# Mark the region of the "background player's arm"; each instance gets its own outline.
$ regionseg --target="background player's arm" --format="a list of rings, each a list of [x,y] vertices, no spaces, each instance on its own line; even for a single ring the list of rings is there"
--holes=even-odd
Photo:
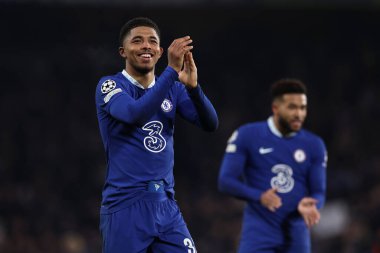
[[[186,86],[185,90],[182,86],[181,88],[182,92],[179,92],[179,99],[177,111],[186,120],[195,124],[203,129],[207,131],[215,131],[218,126],[218,119],[217,114],[212,104],[203,92],[200,86],[197,82],[197,69],[191,52],[190,52],[185,55],[184,66],[183,70],[179,74],[179,81]]]
[[[256,189],[249,186],[240,179],[244,170],[247,159],[247,153],[245,145],[244,138],[239,130],[234,132],[229,141],[226,150],[222,163],[219,174],[218,181],[218,187],[219,191],[223,192],[243,200],[252,201],[260,201],[262,191]],[[234,139],[236,135],[236,140]]]
[[[317,208],[319,209],[323,206],[325,201],[326,187],[326,178],[327,156],[327,152],[324,144],[322,140],[318,139],[317,145],[314,150],[315,151],[311,166],[309,172],[308,176],[309,192],[311,197],[317,200]]]
[[[301,215],[304,219],[307,226],[310,227],[318,223],[320,219],[320,215],[319,210],[323,205],[325,201],[326,181],[326,170],[327,158],[326,151],[324,143],[320,140],[318,140],[318,144],[315,150],[315,155],[313,158],[312,165],[309,171],[308,178],[310,197],[304,197],[300,202],[298,206],[298,210]]]

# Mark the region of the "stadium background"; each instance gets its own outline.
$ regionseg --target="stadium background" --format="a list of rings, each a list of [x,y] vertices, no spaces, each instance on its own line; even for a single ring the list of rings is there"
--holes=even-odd
[[[309,87],[309,114],[306,127],[324,137],[329,151],[328,184],[327,202],[320,225],[313,229],[313,245],[315,253],[380,253],[380,158],[378,150],[380,122],[380,75],[380,34],[380,1],[247,1],[241,0],[199,1],[94,1],[2,0],[0,4],[0,67],[1,75],[0,108],[0,253],[99,253],[101,244],[98,229],[98,209],[104,177],[104,156],[95,113],[94,89],[100,76],[119,72],[124,65],[117,52],[118,31],[125,21],[134,16],[149,16],[158,23],[162,31],[162,46],[166,49],[174,38],[185,35],[193,36],[200,82],[217,109],[220,119],[220,129],[210,135],[181,120],[177,121],[175,137],[176,160],[175,164],[176,196],[200,253],[234,253],[239,236],[243,203],[221,194],[216,191],[217,175],[227,139],[235,128],[246,122],[266,119],[270,113],[268,90],[271,83],[279,78],[294,77],[302,79]],[[167,63],[164,55],[156,71],[161,72]]]

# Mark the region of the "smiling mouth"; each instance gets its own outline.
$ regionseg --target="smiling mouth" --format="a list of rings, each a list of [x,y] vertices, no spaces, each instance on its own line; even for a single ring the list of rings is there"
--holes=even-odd
[[[139,56],[145,59],[150,59],[154,56],[152,54],[146,53],[142,53],[144,54],[140,54]]]

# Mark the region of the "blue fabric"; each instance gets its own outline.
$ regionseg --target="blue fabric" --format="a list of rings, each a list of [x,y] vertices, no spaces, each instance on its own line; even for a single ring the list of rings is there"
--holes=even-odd
[[[114,75],[101,78],[96,89],[96,107],[100,131],[106,154],[106,177],[102,195],[101,213],[111,213],[123,209],[142,197],[142,192],[145,188],[148,181],[157,180],[164,180],[165,190],[174,196],[174,179],[173,174],[174,156],[173,139],[175,118],[177,114],[189,122],[194,124],[207,131],[215,130],[218,125],[218,118],[214,108],[199,86],[189,91],[182,83],[178,82],[178,73],[168,66],[156,81],[155,85],[148,89],[143,89],[131,83],[121,72]]]
[[[194,244],[183,218],[175,201],[167,197],[166,193],[146,192],[142,198],[126,208],[111,214],[101,214],[100,219],[100,228],[103,240],[103,253],[148,253],[152,252],[157,253],[181,253],[185,252],[194,253],[196,252]]]
[[[271,223],[262,217],[249,206],[247,206],[244,212],[241,240],[240,241],[238,253],[309,253],[311,249],[310,233],[305,224],[302,218],[295,214],[289,216],[289,217],[284,223],[280,224]]]
[[[161,193],[165,192],[164,186],[164,182],[161,180],[157,181],[149,181],[147,185],[147,191],[152,192]]]
[[[247,201],[247,207],[243,224],[241,247],[241,252],[294,252],[285,250],[289,247],[299,247],[303,250],[291,249],[295,252],[309,252],[304,249],[310,247],[308,231],[304,222],[297,210],[298,204],[303,197],[312,197],[318,200],[317,207],[321,208],[325,200],[326,182],[326,150],[323,141],[316,135],[306,130],[302,130],[287,137],[278,136],[272,129],[269,122],[258,122],[246,124],[237,129],[229,139],[220,170],[218,182],[219,190],[233,196]],[[271,188],[278,188],[277,193],[282,201],[282,206],[273,213],[260,203],[261,194]]]
[[[174,156],[173,138],[175,118],[177,114],[189,122],[207,131],[215,131],[218,125],[218,118],[214,108],[201,89],[200,85],[193,89],[187,89],[184,84],[178,82],[178,73],[168,66],[152,87],[145,89],[141,86],[136,85],[121,72],[114,75],[101,78],[96,88],[95,100],[100,131],[106,154],[106,177],[102,195],[100,226],[103,239],[104,253],[132,253],[136,252],[161,253],[175,253],[180,252],[195,253],[195,247],[185,223],[174,199],[174,178],[173,174]]]

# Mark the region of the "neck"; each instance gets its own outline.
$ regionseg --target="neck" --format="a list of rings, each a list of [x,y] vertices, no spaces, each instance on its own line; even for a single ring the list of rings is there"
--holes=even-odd
[[[140,84],[145,88],[149,88],[148,87],[153,81],[155,77],[154,73],[154,69],[146,73],[144,73],[137,71],[134,69],[127,66],[126,65],[125,71],[126,69],[127,73],[131,76]]]

